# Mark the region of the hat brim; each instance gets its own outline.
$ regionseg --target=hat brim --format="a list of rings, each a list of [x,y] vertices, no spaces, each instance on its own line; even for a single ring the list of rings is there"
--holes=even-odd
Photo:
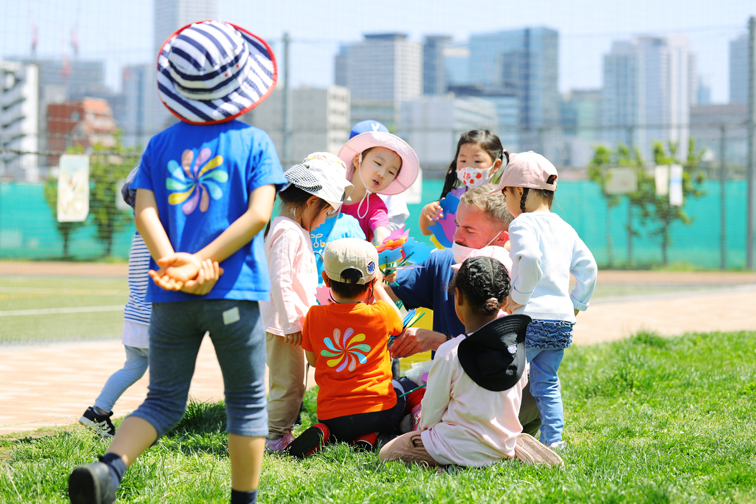
[[[420,166],[416,153],[404,140],[390,133],[378,132],[364,132],[350,139],[341,149],[338,156],[346,165],[348,175],[354,171],[354,160],[355,156],[373,147],[382,147],[396,152],[402,160],[401,170],[395,180],[385,189],[378,193],[385,195],[394,195],[402,193],[410,187],[418,177]]]
[[[221,99],[209,100],[198,100],[186,98],[177,90],[168,68],[167,52],[173,39],[184,30],[195,24],[208,22],[212,20],[206,20],[189,24],[177,30],[166,39],[159,52],[157,62],[157,85],[159,98],[172,114],[179,119],[190,124],[201,125],[217,124],[230,121],[258,106],[273,92],[277,82],[277,65],[274,53],[266,41],[243,28],[228,22],[222,21],[237,30],[244,40],[259,72],[252,72],[237,90]]]

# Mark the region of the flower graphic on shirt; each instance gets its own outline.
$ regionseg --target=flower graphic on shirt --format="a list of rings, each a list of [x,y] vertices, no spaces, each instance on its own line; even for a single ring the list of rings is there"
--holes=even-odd
[[[329,350],[321,350],[321,356],[326,357],[332,357],[325,363],[330,367],[338,367],[335,371],[340,372],[348,367],[348,371],[355,371],[358,361],[361,365],[366,363],[366,355],[372,348],[366,344],[357,344],[366,339],[365,334],[361,334],[353,335],[355,331],[351,328],[346,329],[342,338],[339,328],[335,328],[333,332],[333,341],[327,336],[324,341]]]
[[[183,151],[180,165],[174,160],[169,161],[168,168],[171,176],[166,179],[166,186],[169,191],[173,191],[169,196],[169,204],[174,205],[184,203],[182,210],[185,215],[189,215],[199,207],[200,211],[204,213],[208,210],[211,198],[217,200],[223,196],[223,192],[219,184],[228,181],[228,175],[222,166],[223,156],[216,156],[210,160],[211,152],[209,148],[202,148],[195,160],[193,151],[189,149]]]

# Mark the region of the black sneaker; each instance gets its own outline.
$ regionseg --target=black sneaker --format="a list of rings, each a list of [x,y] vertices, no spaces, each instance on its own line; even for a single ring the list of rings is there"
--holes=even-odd
[[[116,498],[109,468],[105,463],[99,462],[89,464],[80,466],[73,470],[68,479],[68,492],[71,503],[76,504],[112,504]]]
[[[109,438],[114,437],[116,430],[110,418],[113,414],[113,412],[103,415],[97,414],[92,406],[90,406],[79,419],[79,423],[83,425],[104,437]]]
[[[285,451],[291,455],[298,458],[304,458],[318,451],[323,447],[330,437],[330,431],[326,425],[319,423],[312,426],[306,430],[296,438],[286,447]]]

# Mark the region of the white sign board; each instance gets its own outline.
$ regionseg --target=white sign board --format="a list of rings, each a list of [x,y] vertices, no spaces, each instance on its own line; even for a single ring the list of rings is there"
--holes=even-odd
[[[74,155],[66,154],[60,156],[59,167],[57,205],[57,221],[62,222],[83,222],[87,218],[89,210],[89,155]]]
[[[605,185],[605,190],[607,194],[628,194],[637,191],[638,187],[637,176],[635,169],[624,167],[608,168],[606,187]]]
[[[665,165],[655,166],[654,176],[655,174],[655,191],[656,195],[661,196],[666,196],[669,192],[669,166]]]
[[[682,185],[683,173],[683,169],[681,165],[671,165],[670,168],[669,193],[669,202],[671,206],[683,206],[683,190]]]

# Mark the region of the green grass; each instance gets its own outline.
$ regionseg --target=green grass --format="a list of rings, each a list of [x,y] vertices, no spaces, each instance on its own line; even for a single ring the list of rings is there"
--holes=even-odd
[[[565,438],[570,446],[562,452],[566,470],[530,467],[507,461],[476,470],[459,468],[439,473],[397,463],[381,464],[375,454],[356,454],[346,444],[332,446],[301,463],[283,456],[265,455],[260,491],[260,502],[399,502],[547,502],[655,503],[676,502],[756,502],[756,332],[695,334],[666,339],[645,333],[621,342],[568,349],[561,370],[566,419]],[[222,404],[192,404],[181,424],[141,457],[128,472],[119,491],[120,502],[228,502],[230,476]],[[108,446],[76,426],[22,436],[0,438],[0,503],[66,502],[66,478],[74,465],[90,462]],[[314,421],[314,390],[307,393],[305,426]]]
[[[35,276],[0,276],[0,312],[16,311],[97,307],[103,306],[116,307],[123,307],[128,299],[128,287],[126,277],[94,277],[58,276],[51,277]],[[123,324],[123,310],[119,308],[115,310],[103,312],[86,312],[41,314],[37,313],[0,317],[0,344],[31,341],[117,337],[121,336]]]

